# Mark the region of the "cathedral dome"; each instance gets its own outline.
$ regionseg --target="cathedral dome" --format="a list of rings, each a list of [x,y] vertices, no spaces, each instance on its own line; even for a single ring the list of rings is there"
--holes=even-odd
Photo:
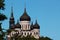
[[[26,9],[25,7],[23,15],[20,17],[20,21],[30,21],[31,20],[29,15],[27,14]]]
[[[21,25],[20,24],[16,24],[15,27],[16,28],[21,28]]]
[[[35,29],[40,29],[40,27],[38,23],[37,24],[37,19],[36,22],[33,27]]]
[[[15,28],[21,28],[21,26],[17,20],[17,25],[16,23]]]

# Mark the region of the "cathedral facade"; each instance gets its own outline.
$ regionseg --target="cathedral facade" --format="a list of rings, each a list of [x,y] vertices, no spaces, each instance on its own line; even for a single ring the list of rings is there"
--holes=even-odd
[[[14,34],[19,34],[16,36],[21,35],[27,37],[25,36],[30,35],[38,39],[40,36],[40,27],[37,21],[37,19],[34,25],[33,22],[31,24],[31,19],[29,15],[27,13],[26,8],[24,8],[24,11],[20,18],[19,17],[20,21],[19,19],[15,25],[15,22],[13,14],[13,10],[12,8],[11,16],[9,20],[9,29],[13,30],[10,32],[8,32],[7,36],[8,40],[12,37],[13,37]]]

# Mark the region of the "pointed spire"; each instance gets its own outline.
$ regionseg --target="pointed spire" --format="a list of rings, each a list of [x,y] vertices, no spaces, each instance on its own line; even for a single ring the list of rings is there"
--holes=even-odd
[[[40,27],[36,19],[34,26],[34,28],[35,28],[39,29]]]
[[[37,22],[37,18],[35,24],[39,24]]]
[[[11,14],[9,23],[10,27],[9,26],[10,30],[12,28],[15,28],[13,27],[15,24],[15,22],[13,14],[13,7],[11,7]],[[12,27],[12,25],[13,25],[13,26]]]
[[[11,7],[11,17],[13,17],[13,7]]]
[[[25,1],[25,5],[23,14],[20,18],[20,21],[31,21],[31,19],[29,15],[27,14],[26,9],[26,0]]]
[[[26,0],[25,1],[25,2],[24,6],[25,4],[24,9],[24,13],[26,13]]]
[[[26,8],[24,8],[24,13],[26,13]]]

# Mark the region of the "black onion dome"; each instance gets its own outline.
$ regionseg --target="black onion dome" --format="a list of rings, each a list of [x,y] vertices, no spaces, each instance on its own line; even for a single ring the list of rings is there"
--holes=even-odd
[[[37,19],[36,22],[33,28],[36,29],[40,29],[40,27],[38,23],[37,24]]]
[[[30,21],[31,20],[29,15],[27,14],[26,9],[25,7],[23,15],[20,17],[20,21]]]
[[[20,26],[19,21],[17,21],[17,25],[16,23],[15,28],[21,28],[21,24]]]

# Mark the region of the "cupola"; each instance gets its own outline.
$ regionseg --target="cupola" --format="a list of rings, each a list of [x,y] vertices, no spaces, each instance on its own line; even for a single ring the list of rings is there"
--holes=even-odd
[[[29,15],[27,14],[26,9],[25,7],[23,15],[20,17],[20,21],[31,21],[31,19]]]

